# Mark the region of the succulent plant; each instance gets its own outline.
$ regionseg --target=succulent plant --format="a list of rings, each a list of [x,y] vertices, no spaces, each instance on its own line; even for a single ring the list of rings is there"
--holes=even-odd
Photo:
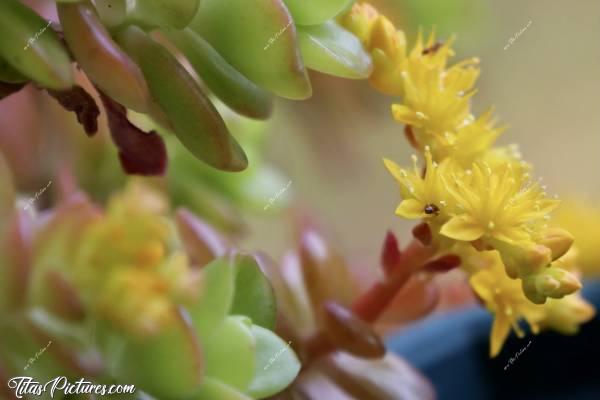
[[[122,383],[137,386],[137,397],[143,393],[161,399],[248,399],[268,397],[284,389],[297,375],[300,365],[293,350],[278,353],[288,345],[274,333],[277,308],[272,287],[262,272],[255,256],[234,251],[215,230],[188,211],[181,209],[171,218],[165,197],[140,183],[132,182],[124,192],[113,196],[104,210],[81,193],[69,196],[53,209],[40,212],[15,207],[14,190],[3,187],[0,226],[2,252],[0,258],[1,291],[0,370],[2,378],[22,375],[22,370],[38,381],[45,382],[59,375],[103,384]],[[1,175],[9,182],[7,170],[2,162]]]
[[[351,0],[306,1],[288,0],[241,0],[231,1],[209,0],[156,0],[148,1],[100,0],[56,1],[59,23],[54,26],[18,0],[6,0],[0,6],[2,37],[0,41],[0,92],[3,97],[18,90],[29,81],[47,90],[66,108],[77,113],[88,134],[93,135],[96,129],[94,121],[100,111],[93,98],[77,84],[71,66],[73,60],[100,93],[123,167],[127,173],[150,175],[163,174],[166,167],[166,153],[160,136],[138,132],[126,123],[127,109],[147,115],[166,131],[173,132],[191,154],[214,168],[226,171],[242,171],[248,166],[247,155],[231,134],[212,100],[214,95],[234,111],[251,118],[264,119],[270,116],[275,96],[298,100],[310,97],[312,90],[307,68],[351,79],[363,79],[369,76],[372,66],[371,60],[358,39],[335,21],[335,17],[352,4]]]

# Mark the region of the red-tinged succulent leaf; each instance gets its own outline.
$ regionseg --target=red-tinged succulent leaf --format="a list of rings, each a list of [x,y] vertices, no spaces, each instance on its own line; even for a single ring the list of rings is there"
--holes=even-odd
[[[423,245],[427,246],[431,244],[432,240],[432,234],[431,229],[427,223],[424,222],[417,225],[412,229],[412,233],[414,237],[420,241]]]
[[[461,259],[458,255],[452,254],[447,254],[429,262],[424,265],[423,269],[424,271],[433,273],[440,272],[446,272],[458,267],[461,263]]]
[[[338,400],[358,400],[353,396],[338,385],[334,381],[317,369],[310,369],[300,375],[293,388],[289,390],[290,394],[278,396],[275,400],[291,400],[295,399],[310,400],[333,399]]]
[[[301,240],[300,253],[301,263],[307,290],[314,308],[319,309],[326,300],[335,300],[342,304],[347,305],[351,303],[355,296],[357,291],[356,285],[344,260],[337,254],[332,251],[322,237],[321,237],[314,231],[308,230],[303,233]],[[337,282],[333,286],[331,282]]]
[[[0,182],[3,182],[0,186],[0,236],[2,233],[2,229],[9,216],[13,212],[16,195],[13,181],[13,177],[9,166],[1,151],[0,152]]]
[[[381,258],[381,264],[386,274],[390,273],[394,268],[400,262],[401,254],[398,241],[395,235],[389,230],[385,238],[382,251]]]
[[[0,269],[0,275],[6,287],[2,288],[7,291],[2,295],[6,297],[8,305],[19,308],[25,304],[28,289],[32,258],[32,234],[33,224],[27,213],[22,210],[18,210],[13,216],[7,226],[6,239],[0,249],[5,259],[6,265]]]
[[[192,213],[183,207],[176,212],[176,218],[177,228],[188,255],[192,263],[198,266],[204,266],[213,260],[226,254],[228,246],[219,233]]]
[[[154,175],[164,175],[167,165],[167,156],[166,147],[161,137],[154,131],[146,133],[142,131],[134,125],[127,119],[125,107],[112,100],[107,96],[101,93],[101,97],[107,116],[109,126],[113,140],[119,150],[119,158],[122,166],[126,173],[149,176]]]
[[[282,261],[281,268],[279,273],[284,284],[283,285],[284,290],[278,293],[279,304],[283,313],[288,319],[290,327],[297,336],[304,338],[313,334],[316,329],[316,325],[315,312],[312,307],[305,283],[303,271],[299,258],[296,254],[291,253],[286,255]]]
[[[64,4],[57,4],[57,8],[66,41],[78,64],[85,72],[88,77],[103,91],[112,98],[129,108],[141,112],[147,112],[150,100],[150,93],[141,71],[138,67],[119,47],[112,39],[109,33],[102,24],[94,7],[89,0],[76,3]]]
[[[0,397],[5,398],[9,400],[18,400],[14,392],[9,390],[8,385],[0,385]],[[4,366],[2,362],[0,362],[0,381],[4,382],[8,382],[11,378],[11,374],[9,374],[8,369]]]
[[[45,275],[48,288],[48,295],[51,296],[48,300],[48,305],[50,310],[57,315],[67,320],[80,321],[84,319],[85,315],[85,311],[84,306],[76,290],[63,273],[53,270],[48,270]]]
[[[0,82],[0,100],[13,94],[21,90],[25,85],[24,83],[12,83]]]
[[[324,360],[322,371],[325,375],[352,396],[351,398],[366,400],[435,400],[435,391],[429,382],[406,362],[393,354],[389,353],[383,358],[378,360],[368,360],[357,358],[345,353],[336,353]]]
[[[70,89],[62,91],[52,90],[48,90],[48,93],[60,103],[66,110],[75,112],[78,122],[83,126],[85,131],[88,136],[92,136],[98,131],[98,123],[97,121],[100,111],[95,101],[91,95],[81,87],[76,85]]]
[[[380,358],[384,356],[386,351],[385,347],[380,338],[372,329],[370,325],[361,320],[346,308],[334,302],[329,302],[324,305],[324,318],[326,334],[331,342],[336,345],[338,349],[348,352],[358,357],[369,358]]]

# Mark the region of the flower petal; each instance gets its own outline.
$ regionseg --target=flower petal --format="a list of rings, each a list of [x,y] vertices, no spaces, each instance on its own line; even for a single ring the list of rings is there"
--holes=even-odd
[[[396,210],[396,214],[402,217],[410,219],[417,219],[425,217],[424,211],[423,204],[415,199],[404,199],[400,204]]]
[[[490,340],[490,356],[493,357],[497,356],[501,349],[510,331],[510,322],[508,318],[500,313],[497,313],[495,317],[491,333]]]
[[[462,241],[473,241],[481,238],[484,234],[484,229],[471,217],[467,215],[455,216],[442,226],[440,233],[445,236]]]
[[[384,158],[383,161],[388,171],[393,175],[395,179],[401,182],[404,181],[404,177],[401,174],[402,169],[398,164],[391,160]]]

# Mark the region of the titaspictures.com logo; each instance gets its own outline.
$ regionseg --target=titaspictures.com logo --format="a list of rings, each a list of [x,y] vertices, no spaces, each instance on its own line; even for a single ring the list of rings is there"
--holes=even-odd
[[[61,393],[65,395],[94,394],[98,396],[103,396],[117,394],[131,394],[135,393],[136,389],[134,385],[102,385],[83,380],[83,378],[73,383],[69,382],[66,377],[62,376],[49,381],[44,384],[36,381],[30,377],[16,377],[9,380],[8,385],[9,389],[13,390],[16,398],[21,399],[25,396],[40,396],[45,393],[49,393],[50,397],[54,398],[57,393]]]

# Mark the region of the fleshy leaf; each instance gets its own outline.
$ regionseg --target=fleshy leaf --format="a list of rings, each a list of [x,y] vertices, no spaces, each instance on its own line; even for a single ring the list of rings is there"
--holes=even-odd
[[[199,266],[204,266],[218,257],[224,256],[227,250],[227,246],[225,242],[214,228],[197,217],[191,212],[186,209],[179,209],[176,214],[176,221],[179,233],[188,255],[193,263]]]
[[[198,341],[192,327],[183,317],[179,316],[174,324],[168,326],[155,336],[140,338],[128,338],[123,349],[115,363],[114,376],[120,380],[133,384],[152,395],[162,399],[184,398],[194,393],[200,385],[203,377],[203,361]]]
[[[266,119],[271,115],[273,107],[273,96],[269,93],[252,82],[233,67],[208,43],[191,29],[187,28],[183,30],[167,29],[163,31],[167,36],[171,40],[176,44],[178,48],[186,57],[199,76],[214,94],[229,107],[236,112],[251,118]]]
[[[217,326],[222,323],[229,313],[233,299],[235,287],[234,282],[234,268],[228,257],[223,257],[213,261],[202,269],[202,273],[203,285],[201,294],[199,299],[195,305],[189,309],[194,325],[199,336],[203,339],[210,335],[213,329]]]
[[[297,23],[303,25],[315,25],[320,24],[335,17],[354,2],[353,0],[284,0]]]
[[[262,272],[259,265],[254,257],[249,255],[237,255],[234,259],[234,263],[236,271],[236,283],[235,294],[230,314],[248,316],[254,324],[259,325],[268,329],[273,329],[275,325],[276,315],[277,310],[275,297],[273,289],[266,277]]]
[[[248,160],[243,150],[229,132],[223,120],[208,97],[204,93],[196,81],[169,51],[137,27],[131,26],[120,31],[116,38],[118,42],[135,60],[141,69],[148,84],[152,95],[170,122],[176,135],[183,145],[197,158],[218,169],[229,171],[240,171],[247,168]]]
[[[211,399],[228,400],[254,400],[243,393],[231,387],[216,379],[207,377],[204,380],[198,392],[188,400],[207,400]]]
[[[206,363],[206,374],[240,390],[245,390],[251,382],[255,372],[256,359],[255,350],[255,339],[251,331],[252,324],[248,318],[231,316],[226,318],[224,322],[214,328],[209,338],[203,340],[204,356]]]
[[[352,79],[367,79],[371,73],[373,66],[370,56],[363,48],[359,39],[333,21],[329,21],[321,25],[315,26],[298,26],[298,36],[303,57],[307,66],[312,69],[335,76]]]
[[[89,0],[85,0],[75,4],[58,4],[57,9],[63,31],[64,37],[79,66],[83,69],[88,77],[104,92],[109,96],[125,106],[140,112],[146,112],[150,101],[149,89],[139,68],[119,47],[102,24],[95,9]]]
[[[2,0],[0,4],[0,26],[2,26],[2,35],[0,35],[0,56],[19,72],[35,81],[43,87],[58,90],[65,90],[73,86],[73,77],[70,59],[66,49],[52,28],[51,23],[45,20],[24,4],[17,0]]]
[[[281,0],[202,0],[199,11],[190,26],[210,43],[229,63],[252,81],[282,97],[293,99],[304,99],[311,96],[312,91],[309,79],[297,45],[296,29],[291,16]],[[235,24],[235,29],[231,29],[231,24]]]
[[[197,12],[200,0],[129,0],[127,7],[127,19],[137,25],[150,28],[168,26],[180,29],[186,27]]]
[[[258,326],[252,326],[252,332],[256,341],[256,349],[257,363],[256,374],[247,392],[254,398],[262,399],[278,393],[292,383],[298,374],[301,368],[301,364],[292,348],[273,332]]]

